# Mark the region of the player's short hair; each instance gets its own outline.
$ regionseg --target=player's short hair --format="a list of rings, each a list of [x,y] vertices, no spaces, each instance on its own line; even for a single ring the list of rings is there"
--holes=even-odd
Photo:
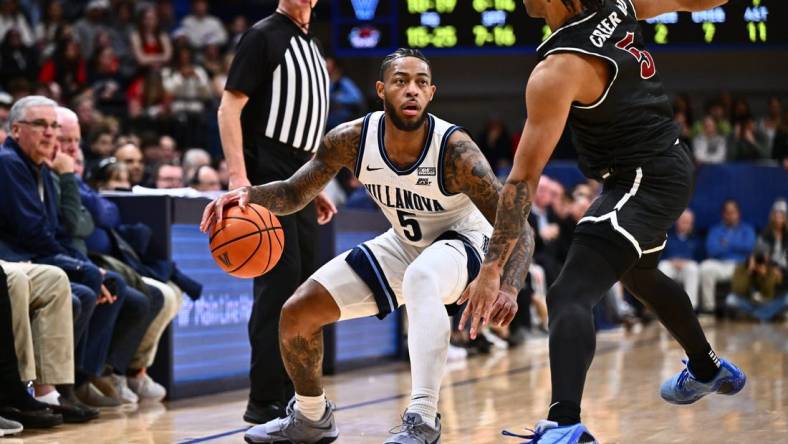
[[[431,65],[429,61],[420,50],[408,48],[400,48],[395,51],[384,58],[381,64],[379,74],[379,78],[382,82],[384,75],[394,61],[400,58],[409,57],[414,57],[424,61],[431,70]]]
[[[604,0],[579,0],[583,9],[589,11],[593,12],[599,10],[604,5]],[[562,0],[567,9],[574,12],[581,12],[575,10],[574,0]]]

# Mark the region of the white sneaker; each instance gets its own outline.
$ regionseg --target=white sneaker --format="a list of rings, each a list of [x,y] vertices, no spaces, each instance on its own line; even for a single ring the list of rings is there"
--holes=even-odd
[[[155,381],[146,373],[138,377],[131,377],[127,378],[127,383],[130,390],[132,391],[142,400],[160,401],[166,397],[167,391],[163,386]]]
[[[16,434],[22,432],[24,427],[21,423],[0,417],[0,436],[8,436]]]
[[[127,378],[124,376],[113,374],[110,377],[113,385],[119,395],[125,404],[135,404],[139,402],[139,398],[134,392],[129,389],[127,382]]]

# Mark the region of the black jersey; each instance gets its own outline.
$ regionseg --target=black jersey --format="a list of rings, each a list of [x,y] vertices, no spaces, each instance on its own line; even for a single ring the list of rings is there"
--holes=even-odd
[[[238,43],[225,88],[229,90],[240,91],[249,97],[249,101],[244,108],[241,116],[244,150],[251,154],[265,147],[277,146],[309,153],[315,152],[322,138],[327,119],[329,100],[329,79],[320,42],[310,33],[305,33],[287,17],[279,13],[274,13],[250,28]]]
[[[602,179],[606,171],[631,169],[640,165],[674,145],[679,135],[679,129],[673,121],[672,107],[665,93],[652,56],[646,50],[634,7],[629,0],[606,0],[598,11],[581,13],[555,31],[537,50],[540,61],[552,54],[571,52],[599,57],[610,65],[608,86],[600,98],[593,104],[573,104],[569,119],[573,132],[581,170],[587,177]]]

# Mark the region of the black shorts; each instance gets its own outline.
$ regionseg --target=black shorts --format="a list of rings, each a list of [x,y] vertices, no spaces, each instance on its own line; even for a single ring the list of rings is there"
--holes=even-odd
[[[693,164],[689,156],[688,148],[683,143],[678,143],[668,150],[637,168],[612,172],[605,179],[602,193],[591,205],[585,215],[578,223],[575,233],[579,235],[585,234],[597,237],[622,236],[636,251],[639,259],[649,254],[649,262],[656,261],[664,248],[668,231],[687,206],[691,198],[693,185]]]

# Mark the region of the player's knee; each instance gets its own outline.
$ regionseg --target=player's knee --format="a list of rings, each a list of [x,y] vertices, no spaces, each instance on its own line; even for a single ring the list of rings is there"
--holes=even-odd
[[[560,279],[550,288],[546,299],[550,324],[566,322],[570,324],[591,315],[591,307],[584,300],[581,296],[581,289],[564,279]]]
[[[280,326],[280,333],[285,334],[293,332],[312,331],[336,321],[339,317],[339,310],[332,298],[322,287],[312,281],[308,281],[297,289],[294,295],[286,301],[281,311]]]
[[[403,277],[403,287],[406,299],[415,292],[423,293],[428,292],[437,293],[437,283],[436,281],[439,277],[435,275],[435,273],[420,267],[411,266],[407,268]]]

